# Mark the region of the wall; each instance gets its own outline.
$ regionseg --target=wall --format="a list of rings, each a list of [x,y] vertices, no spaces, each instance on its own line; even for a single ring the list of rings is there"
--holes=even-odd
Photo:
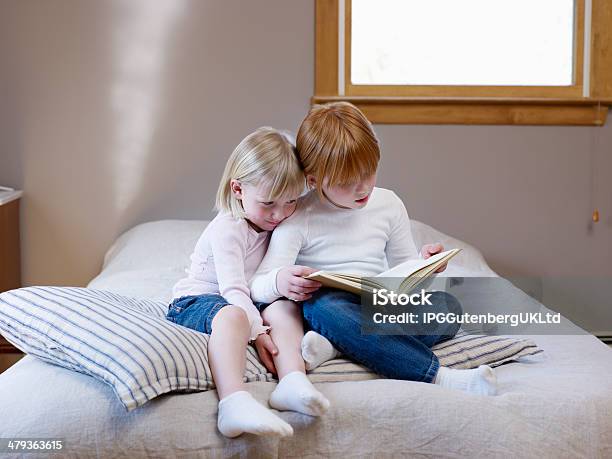
[[[85,284],[99,269],[104,252],[119,233],[140,222],[168,218],[210,218],[213,197],[226,157],[245,134],[263,124],[294,130],[307,110],[313,86],[313,2],[307,1],[259,0],[253,3],[239,0],[109,1],[56,0],[52,2],[4,0],[0,5],[0,183],[23,188],[23,277],[26,284]],[[527,276],[571,276],[579,273],[612,276],[612,185],[607,175],[612,171],[612,122],[603,128],[480,126],[375,126],[384,147],[378,184],[395,189],[405,201],[411,216],[478,246],[494,268],[503,274]],[[595,150],[596,192],[591,198],[590,151]],[[594,199],[601,210],[602,222],[588,229]]]
[[[142,221],[166,218],[211,218],[212,199],[227,156],[243,137],[257,127],[266,124],[293,130],[307,109],[312,88],[312,6],[310,2],[262,1],[196,1],[174,0],[170,2],[128,1],[87,2],[68,0],[22,2],[12,0],[0,2],[0,60],[3,79],[0,109],[1,149],[0,183],[23,188],[23,277],[26,284],[85,284],[100,269],[103,253],[119,233]]]

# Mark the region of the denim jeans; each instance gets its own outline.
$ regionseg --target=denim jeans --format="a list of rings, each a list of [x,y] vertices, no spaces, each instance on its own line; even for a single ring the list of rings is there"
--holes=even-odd
[[[203,294],[199,295],[184,296],[173,300],[169,306],[166,318],[174,323],[208,334],[212,333],[212,322],[217,313],[224,307],[231,304],[225,298],[218,294]],[[264,310],[267,304],[255,302],[254,304],[260,312]]]
[[[439,361],[431,349],[433,345],[451,338],[458,332],[459,324],[441,324],[434,335],[361,335],[361,298],[351,293],[333,289],[319,289],[311,298],[303,303],[303,313],[306,326],[327,338],[341,353],[381,375],[389,378],[425,382],[433,382],[439,368]],[[461,314],[461,306],[456,298],[445,292],[432,292],[430,300],[436,312],[449,312]]]

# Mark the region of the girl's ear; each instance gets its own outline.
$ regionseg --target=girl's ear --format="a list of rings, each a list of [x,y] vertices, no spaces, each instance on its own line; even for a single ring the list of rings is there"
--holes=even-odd
[[[242,199],[243,195],[242,185],[241,184],[238,180],[234,179],[233,178],[230,182],[230,187],[233,194],[237,199]]]
[[[316,187],[316,178],[312,175],[307,175],[306,177],[307,185],[309,189],[315,189]]]

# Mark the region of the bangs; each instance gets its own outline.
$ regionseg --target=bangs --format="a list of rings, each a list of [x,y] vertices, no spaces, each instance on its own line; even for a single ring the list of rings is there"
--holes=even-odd
[[[321,171],[315,175],[326,178],[328,186],[346,186],[365,179],[376,173],[378,165],[378,157],[372,154],[364,155],[359,155],[346,152],[343,154],[338,154],[329,157],[325,164],[321,164]]]
[[[297,198],[304,192],[305,186],[305,177],[301,168],[296,158],[285,155],[281,155],[267,170],[263,171],[259,184],[268,190],[265,199],[269,201],[276,201],[282,198]]]
[[[362,138],[356,138],[345,131],[341,131],[332,140],[329,148],[325,151],[320,152],[322,161],[318,161],[315,173],[316,176],[325,178],[329,186],[342,186],[349,185],[364,179],[376,173],[380,156],[379,150],[377,142],[367,141]]]

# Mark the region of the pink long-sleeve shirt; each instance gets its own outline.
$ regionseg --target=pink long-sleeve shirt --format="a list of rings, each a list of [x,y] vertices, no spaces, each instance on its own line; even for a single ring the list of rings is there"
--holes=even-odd
[[[191,295],[212,294],[220,294],[231,304],[242,308],[247,315],[250,326],[250,340],[254,339],[269,328],[264,326],[260,313],[251,300],[248,283],[257,269],[267,250],[271,232],[266,231],[258,232],[250,226],[245,219],[238,219],[227,213],[219,213],[201,234],[191,257],[191,266],[186,270],[187,276],[176,283],[173,289],[173,297],[178,298]]]

